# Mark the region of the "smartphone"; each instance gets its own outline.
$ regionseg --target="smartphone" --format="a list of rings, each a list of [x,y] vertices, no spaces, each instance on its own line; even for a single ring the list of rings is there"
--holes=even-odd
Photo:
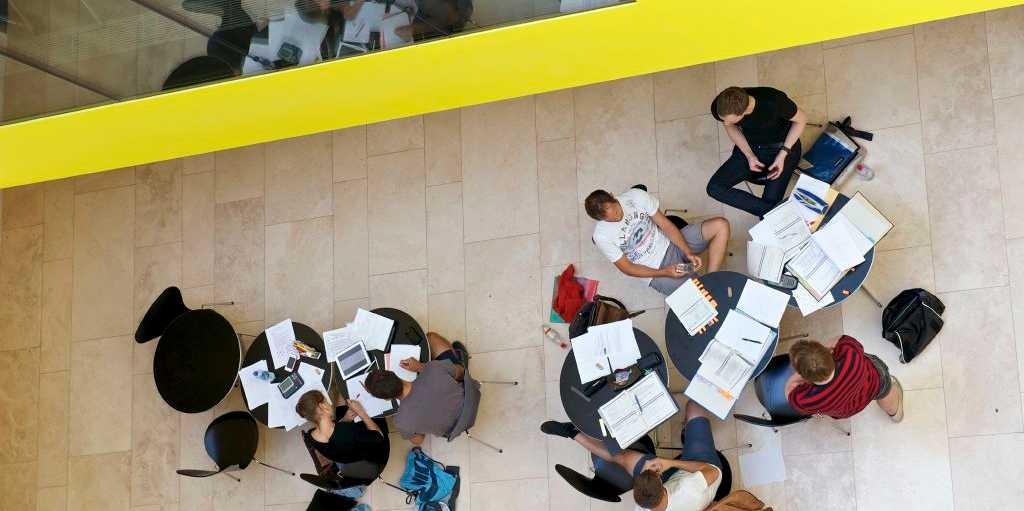
[[[783,274],[780,280],[779,287],[789,290],[797,289],[798,284],[798,280],[791,275]]]

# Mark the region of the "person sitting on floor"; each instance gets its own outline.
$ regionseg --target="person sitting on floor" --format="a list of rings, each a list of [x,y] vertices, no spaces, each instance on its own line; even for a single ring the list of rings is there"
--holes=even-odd
[[[585,200],[585,210],[590,217],[598,221],[593,231],[593,241],[603,254],[624,274],[646,280],[652,288],[668,296],[704,265],[698,254],[708,249],[708,273],[719,270],[724,261],[730,234],[729,221],[722,217],[715,217],[696,224],[690,224],[680,229],[660,211],[658,200],[643,189],[635,187],[615,196],[603,190],[594,190]],[[681,264],[690,262],[693,266],[692,271],[683,271]]]
[[[711,112],[715,119],[723,123],[725,132],[735,145],[731,155],[709,180],[706,189],[708,195],[723,203],[761,218],[782,201],[791,177],[801,158],[801,146],[800,137],[807,123],[807,116],[784,92],[768,87],[727,87],[712,101]],[[733,187],[748,180],[759,173],[767,173],[762,198]]]
[[[795,411],[809,415],[821,414],[840,419],[851,417],[866,408],[872,401],[876,401],[895,423],[902,421],[904,413],[903,404],[903,390],[899,381],[891,375],[885,363],[875,355],[865,353],[862,345],[854,338],[844,335],[822,344],[816,341],[800,340],[793,344],[789,352],[794,373],[786,382],[784,390],[790,404]]]
[[[602,442],[579,431],[572,423],[546,422],[541,426],[541,431],[549,435],[558,436],[574,440],[603,462],[618,464],[634,477],[633,496],[638,508],[660,511],[700,511],[705,509],[714,499],[722,480],[722,465],[714,444],[708,412],[695,402],[689,401],[686,406],[686,421],[682,435],[683,447],[681,454],[675,459],[668,459],[627,449],[612,456]]]
[[[368,461],[383,465],[389,457],[389,445],[381,429],[375,421],[370,418],[360,402],[356,400],[346,400],[347,406],[332,407],[321,391],[312,390],[302,395],[296,405],[296,414],[316,425],[310,433],[314,446],[318,452],[335,463],[345,464],[360,461]],[[354,422],[355,417],[359,417],[362,422]]]
[[[386,370],[375,370],[369,373],[365,381],[365,387],[370,394],[380,399],[400,399],[401,404],[394,418],[395,426],[402,436],[417,446],[421,445],[426,435],[445,436],[451,431],[460,415],[464,398],[463,382],[465,369],[449,341],[435,332],[429,332],[427,336],[431,351],[435,354],[434,359],[424,364],[411,357],[400,361],[401,368],[418,373],[415,382],[402,381],[394,372]]]

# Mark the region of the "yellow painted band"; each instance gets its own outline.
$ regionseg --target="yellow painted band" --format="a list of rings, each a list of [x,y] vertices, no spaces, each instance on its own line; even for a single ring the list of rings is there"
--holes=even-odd
[[[313,133],[610,80],[1019,4],[1019,0],[639,0],[631,4],[503,27],[389,51],[221,83],[0,126],[0,188],[140,164]]]

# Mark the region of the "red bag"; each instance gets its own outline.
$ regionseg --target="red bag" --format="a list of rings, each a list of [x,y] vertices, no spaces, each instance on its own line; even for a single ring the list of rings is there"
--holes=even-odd
[[[568,265],[559,278],[556,297],[553,304],[553,308],[557,314],[567,321],[574,317],[585,302],[583,287],[574,278],[575,270],[574,265]]]

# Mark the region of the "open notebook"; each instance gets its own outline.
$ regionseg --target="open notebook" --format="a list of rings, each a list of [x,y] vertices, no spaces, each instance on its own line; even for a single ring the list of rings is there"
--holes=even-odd
[[[613,436],[623,450],[678,412],[678,406],[656,373],[652,371],[627,389],[618,392],[616,396],[599,408],[599,415],[605,423],[611,436]]]
[[[718,315],[717,311],[704,291],[697,286],[696,279],[691,278],[678,287],[675,291],[665,298],[665,301],[687,331],[691,336],[695,335]]]
[[[837,222],[830,221],[812,235],[809,242],[800,249],[796,256],[787,263],[789,270],[810,293],[818,300],[823,299],[848,270],[864,261],[865,244],[869,245],[862,234],[848,223],[841,220]]]

